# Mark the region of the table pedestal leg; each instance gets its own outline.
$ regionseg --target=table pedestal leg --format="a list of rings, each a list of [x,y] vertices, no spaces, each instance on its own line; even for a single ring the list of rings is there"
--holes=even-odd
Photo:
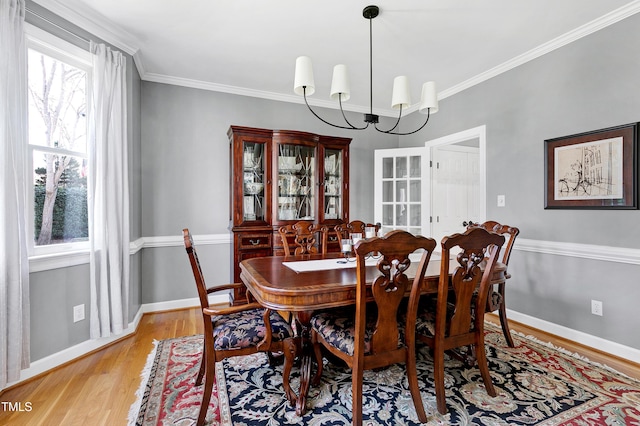
[[[296,414],[300,416],[304,415],[306,411],[306,402],[308,391],[310,386],[311,378],[311,370],[312,360],[310,354],[306,353],[302,356],[300,368],[301,372],[300,384],[300,388],[296,405]]]
[[[310,338],[310,329],[309,325],[312,312],[296,312],[294,320],[299,326],[300,348],[300,387],[296,404],[296,414],[302,416],[306,411],[306,401],[312,378],[312,367],[313,349]]]

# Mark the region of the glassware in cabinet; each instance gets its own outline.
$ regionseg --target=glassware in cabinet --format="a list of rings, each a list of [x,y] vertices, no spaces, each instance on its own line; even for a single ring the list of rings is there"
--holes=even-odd
[[[278,182],[277,215],[277,221],[302,220],[315,220],[315,176],[316,148],[311,146],[282,143],[277,145],[277,178]]]

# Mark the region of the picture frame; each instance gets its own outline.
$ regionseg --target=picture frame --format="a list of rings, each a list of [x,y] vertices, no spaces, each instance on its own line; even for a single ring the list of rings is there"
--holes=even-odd
[[[630,124],[545,140],[544,148],[545,166],[545,209],[638,209],[638,155],[637,151],[638,123]]]

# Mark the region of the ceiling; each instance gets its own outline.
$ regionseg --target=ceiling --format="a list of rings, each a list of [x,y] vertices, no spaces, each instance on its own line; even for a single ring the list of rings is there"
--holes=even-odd
[[[350,68],[351,98],[344,108],[354,111],[369,112],[369,22],[362,15],[362,10],[370,1],[320,0],[182,0],[33,0],[52,11],[133,55],[142,78],[146,80],[292,102],[302,102],[301,98],[293,94],[293,78],[296,58],[301,55],[311,56],[314,66],[316,92],[310,99],[311,104],[333,107],[329,94],[333,64],[344,63]],[[434,79],[441,99],[453,94],[640,11],[640,0],[422,0],[377,0],[381,15],[373,20],[373,84],[374,112],[383,115],[393,115],[390,109],[393,76],[406,74],[409,78],[413,104],[418,103],[422,82]]]

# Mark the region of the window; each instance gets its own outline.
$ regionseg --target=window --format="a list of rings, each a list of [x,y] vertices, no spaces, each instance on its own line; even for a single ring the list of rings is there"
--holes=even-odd
[[[91,58],[88,52],[76,47],[34,27],[28,26],[28,121],[29,125],[28,150],[29,163],[27,180],[33,183],[28,198],[31,202],[29,225],[31,240],[31,253],[36,255],[88,248],[87,175],[91,171],[87,169],[87,110],[91,73]]]

